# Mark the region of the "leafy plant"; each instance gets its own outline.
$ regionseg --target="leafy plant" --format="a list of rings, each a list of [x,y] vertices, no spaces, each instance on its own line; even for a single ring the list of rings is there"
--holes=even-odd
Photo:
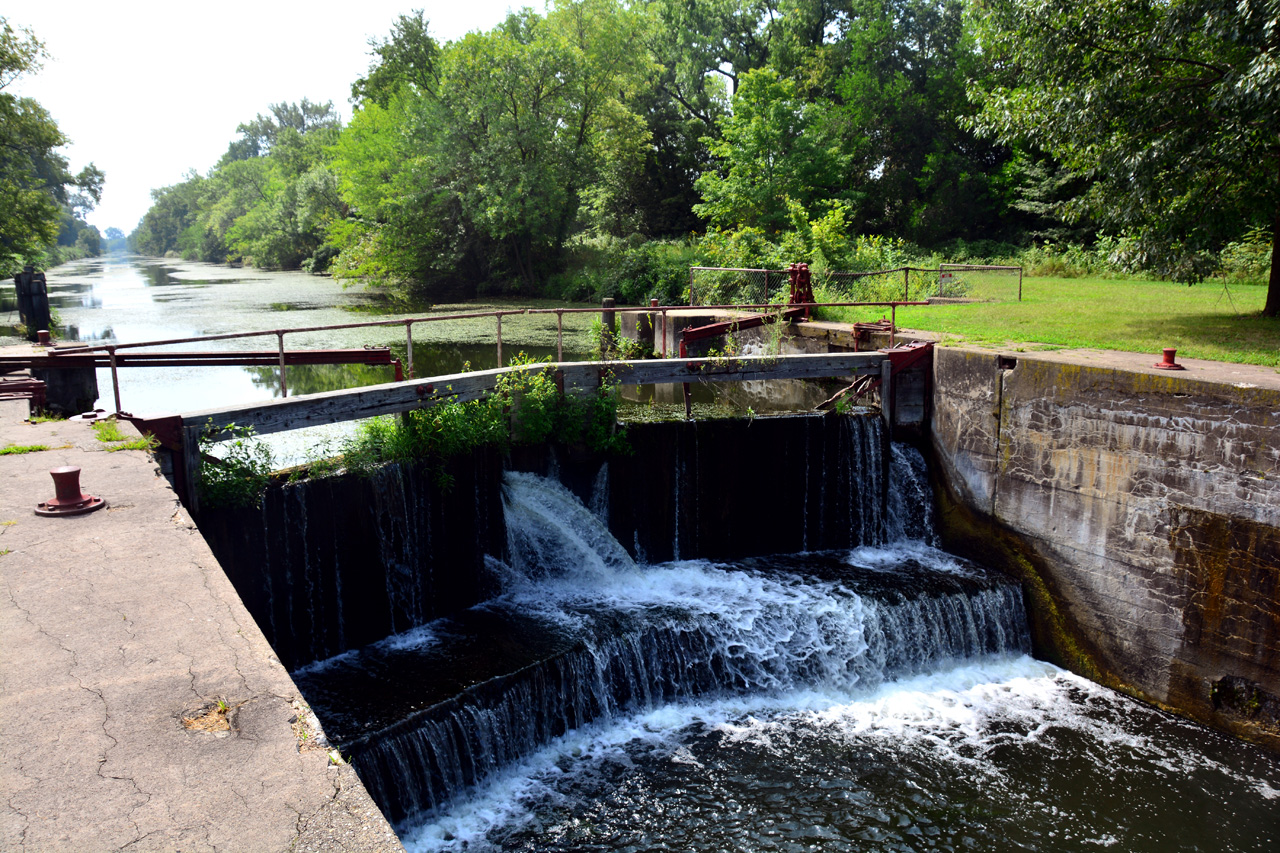
[[[253,428],[230,424],[221,430],[213,427],[211,421],[198,441],[202,459],[198,475],[198,485],[201,502],[208,507],[258,507],[269,483],[274,464],[270,448],[255,437]],[[220,452],[222,457],[213,455],[214,450]],[[229,434],[231,440],[221,438]]]
[[[581,399],[563,395],[557,386],[549,361],[540,361],[519,353],[512,359],[511,366],[530,369],[510,371],[499,378],[494,393],[481,400],[446,402],[427,409],[412,410],[397,417],[387,416],[366,421],[343,451],[343,462],[349,470],[366,471],[386,462],[402,460],[434,460],[437,480],[444,487],[449,481],[443,464],[450,458],[488,446],[504,451],[515,445],[532,445],[550,441],[568,444],[581,442],[594,451],[625,452],[627,445],[616,425],[618,394],[616,382],[605,382],[598,393]]]

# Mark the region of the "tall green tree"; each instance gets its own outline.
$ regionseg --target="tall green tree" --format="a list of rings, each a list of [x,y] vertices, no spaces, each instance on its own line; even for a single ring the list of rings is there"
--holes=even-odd
[[[372,98],[365,101],[338,146],[337,168],[357,222],[343,225],[344,254],[339,265],[354,271],[384,270],[389,278],[455,294],[488,279],[505,279],[529,293],[558,263],[566,239],[579,228],[583,210],[613,208],[612,194],[627,182],[620,174],[640,168],[647,136],[643,122],[627,105],[629,94],[644,78],[646,67],[636,45],[637,17],[614,0],[563,0],[542,16],[528,10],[511,14],[503,24],[488,33],[472,33],[440,50],[435,88],[397,85],[385,108]]]
[[[1273,0],[988,0],[976,6],[981,47],[1000,71],[993,85],[975,87],[971,95],[983,106],[974,126],[1008,143],[1030,142],[1092,182],[1065,210],[1072,216],[1092,215],[1101,225],[1136,238],[1136,262],[1176,280],[1194,282],[1214,271],[1221,246],[1252,228],[1266,228],[1273,234],[1272,263],[1265,316],[1280,317],[1280,52],[1280,4]]]
[[[65,215],[76,220],[99,201],[105,175],[91,163],[75,175],[69,171],[68,160],[56,150],[68,142],[49,113],[34,99],[18,97],[4,90],[23,75],[36,72],[47,55],[43,46],[28,29],[14,29],[5,18],[0,18],[0,268],[7,272],[39,257],[46,247],[56,244]]]
[[[847,160],[836,140],[830,138],[823,104],[810,102],[800,97],[793,81],[781,78],[771,69],[758,69],[741,75],[732,113],[720,121],[721,137],[710,141],[712,152],[722,164],[721,169],[704,173],[696,184],[705,201],[694,209],[720,228],[745,226],[770,231],[784,227],[791,220],[790,205],[796,202],[808,211],[817,203],[836,199],[841,193]]]
[[[925,245],[935,245],[949,239],[994,236],[1000,227],[999,216],[1005,205],[1000,185],[1001,168],[1009,153],[1000,146],[976,137],[961,121],[974,111],[965,95],[966,80],[981,76],[984,69],[965,27],[961,0],[852,0],[838,26],[843,44],[843,71],[833,84],[848,153],[853,160],[852,179],[862,194],[856,210],[861,230],[904,237]]]
[[[420,94],[434,94],[439,84],[438,67],[440,47],[429,32],[429,24],[422,9],[416,9],[411,14],[399,16],[393,25],[390,36],[385,39],[370,39],[369,46],[376,59],[365,76],[358,79],[352,86],[352,101],[358,104],[370,102],[385,108],[394,94],[402,88],[408,88]]]

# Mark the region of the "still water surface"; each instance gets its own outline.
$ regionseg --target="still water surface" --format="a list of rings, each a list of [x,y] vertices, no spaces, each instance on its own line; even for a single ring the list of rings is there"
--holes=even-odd
[[[115,255],[69,263],[48,272],[50,302],[62,321],[55,334],[63,341],[128,343],[250,331],[330,325],[504,307],[515,304],[414,306],[408,314],[390,310],[379,292],[357,287],[345,289],[332,279],[299,272],[276,272],[126,255]],[[188,368],[133,368],[120,371],[123,408],[138,415],[187,411],[266,400],[280,396],[277,368],[192,367]],[[496,322],[490,318],[414,326],[415,366],[419,375],[435,375],[496,366]],[[355,365],[289,366],[287,378],[291,395],[393,381],[393,369]],[[403,326],[292,334],[285,337],[288,349],[353,348],[390,345],[396,358],[406,358]],[[555,355],[556,321],[554,314],[504,319],[504,361],[520,350],[539,359]],[[175,345],[174,350],[275,350],[274,335],[256,338]],[[11,282],[0,290],[0,344],[15,343],[16,301]],[[565,315],[566,355],[583,349],[591,315]],[[112,409],[110,371],[99,371],[100,406]]]
[[[360,287],[345,288],[330,278],[299,272],[278,272],[128,255],[112,255],[68,263],[48,272],[50,302],[61,321],[54,333],[59,340],[89,343],[130,343],[252,331],[312,327],[440,314],[534,307],[584,307],[547,301],[488,300],[463,304],[398,306],[389,304],[384,293]],[[186,412],[265,401],[280,397],[279,369],[272,367],[171,367],[121,369],[121,408],[139,416]],[[414,364],[417,377],[436,376],[497,367],[497,323],[492,317],[414,325]],[[808,410],[827,396],[819,386],[800,382],[693,384],[693,402],[701,414]],[[289,396],[393,382],[394,368],[362,365],[300,365],[287,368]],[[386,346],[407,366],[404,327],[388,326],[289,334],[285,340],[287,349],[324,349]],[[503,364],[519,352],[536,359],[555,360],[558,327],[554,313],[503,318]],[[280,466],[303,461],[319,446],[334,446],[353,429],[348,423],[268,437]],[[684,412],[681,386],[624,387],[623,396],[634,418]],[[563,315],[563,348],[565,360],[586,360],[593,313]],[[276,338],[271,335],[256,338],[190,343],[166,347],[176,351],[275,350]],[[0,346],[20,342],[13,327],[18,321],[13,284],[0,285]],[[99,409],[114,410],[110,370],[98,370]]]

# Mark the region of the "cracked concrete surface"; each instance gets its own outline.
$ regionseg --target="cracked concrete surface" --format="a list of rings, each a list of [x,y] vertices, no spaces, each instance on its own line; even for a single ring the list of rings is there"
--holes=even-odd
[[[299,751],[290,723],[298,692],[149,455],[141,451],[107,452],[86,423],[24,424],[25,404],[0,400],[0,446],[44,444],[55,450],[0,457],[0,780],[0,849],[7,851],[274,851],[403,851],[401,844],[349,766],[332,766],[324,750]],[[49,519],[34,515],[35,504],[54,496],[49,470],[62,464],[82,467],[82,490],[108,500],[108,508],[85,516]],[[231,732],[190,731],[182,726],[183,714],[220,699],[235,707]]]

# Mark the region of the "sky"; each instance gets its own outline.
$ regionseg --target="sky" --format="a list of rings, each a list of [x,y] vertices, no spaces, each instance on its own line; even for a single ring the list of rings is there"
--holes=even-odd
[[[423,7],[433,36],[442,42],[497,25],[512,7],[542,8],[542,0],[402,0],[361,0],[331,7],[301,2],[226,0],[218,3],[57,0],[10,0],[0,13],[12,26],[30,28],[51,55],[41,70],[12,84],[6,91],[38,100],[51,114],[71,143],[62,150],[74,172],[92,161],[107,174],[102,200],[86,219],[103,231],[113,226],[129,234],[150,206],[150,190],[180,182],[188,171],[208,172],[236,135],[236,126],[268,111],[269,103],[331,100],[345,122],[351,116],[350,85],[370,67],[370,38],[386,38],[397,16]]]

